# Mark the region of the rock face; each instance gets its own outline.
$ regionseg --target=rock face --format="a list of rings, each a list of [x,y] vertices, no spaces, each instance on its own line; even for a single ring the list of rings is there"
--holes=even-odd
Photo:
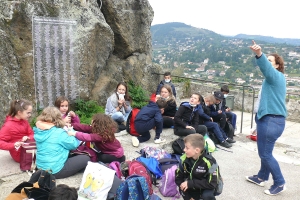
[[[162,69],[157,65],[152,65],[152,52],[150,28],[154,13],[148,1],[146,0],[124,0],[116,1],[104,0],[100,1],[92,0],[24,0],[20,1],[2,1],[0,7],[0,74],[1,78],[0,83],[1,87],[0,92],[0,105],[1,109],[0,122],[3,122],[4,117],[8,110],[10,101],[14,99],[23,98],[35,102],[34,70],[33,61],[32,20],[32,16],[54,17],[77,20],[76,41],[76,45],[77,53],[76,58],[79,74],[79,97],[83,99],[92,99],[97,101],[101,105],[105,105],[106,100],[114,90],[118,82],[132,80],[143,86],[143,88],[151,92],[155,89],[159,80],[159,75],[152,75],[153,72],[159,73]]]

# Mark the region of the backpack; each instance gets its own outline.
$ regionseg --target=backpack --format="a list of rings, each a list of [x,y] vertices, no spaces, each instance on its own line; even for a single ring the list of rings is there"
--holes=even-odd
[[[216,136],[213,132],[208,132],[208,135],[212,141],[216,144],[219,144],[220,143]]]
[[[184,154],[184,150],[185,146],[184,141],[182,138],[179,138],[175,140],[172,144],[172,148],[174,152],[174,154],[182,155]]]
[[[139,136],[139,135],[135,129],[134,121],[137,115],[140,110],[141,109],[133,108],[128,116],[126,123],[126,130],[130,135],[135,136]]]
[[[178,166],[179,162],[177,159],[171,158],[164,158],[159,160],[158,159],[160,170],[161,168],[162,173],[163,173],[168,169],[174,166],[174,165]]]
[[[228,137],[232,139],[233,139],[234,133],[235,132],[234,128],[230,122],[229,124],[228,120],[225,125],[225,126],[224,130],[227,136]]]
[[[179,198],[180,196],[178,189],[177,189],[178,187],[175,182],[175,172],[177,168],[177,165],[173,165],[173,166],[165,171],[159,186],[159,190],[161,194],[165,197],[174,197]]]
[[[220,173],[218,164],[216,163],[214,163],[209,169],[207,173],[203,176],[206,177],[208,175],[210,175],[214,173],[215,171],[217,174],[217,187],[216,187],[214,192],[214,196],[217,196],[221,194],[223,189],[223,184],[224,186],[223,180]]]
[[[147,182],[144,176],[133,175],[128,177],[127,178],[124,182],[121,183],[117,190],[117,194],[115,200],[149,200],[150,198],[150,194],[148,188]]]
[[[136,175],[143,176],[145,178],[148,185],[148,189],[150,196],[153,192],[152,187],[152,182],[156,182],[154,181],[156,180],[152,181],[152,177],[151,174],[145,166],[140,162],[136,160],[132,160],[134,161],[127,161],[128,163],[128,172],[129,176]]]
[[[140,153],[142,157],[146,157],[147,158],[152,157],[158,160],[164,158],[171,158],[171,155],[168,153],[163,149],[158,148],[154,147],[147,146],[140,150]]]
[[[121,168],[120,162],[116,161],[114,161],[110,163],[109,166],[111,169],[115,170],[117,177],[123,180],[125,180],[125,178],[122,173]]]
[[[205,148],[207,151],[207,152],[211,153],[215,151],[216,149],[215,143],[209,138],[208,134],[205,134],[204,136],[205,144]]]
[[[136,160],[143,163],[147,168],[155,177],[155,178],[159,179],[163,174],[159,166],[159,162],[155,158],[151,157],[150,158],[138,157]]]
[[[49,195],[49,194],[56,186],[56,180],[54,176],[50,172],[43,170],[38,170],[34,173],[33,173],[29,181],[20,183],[17,187],[13,189],[11,193],[5,198],[8,199],[15,199],[13,200],[20,199],[34,199],[39,200],[48,199]],[[24,197],[26,196],[27,198]]]
[[[20,168],[22,171],[26,171],[30,176],[32,174],[29,172],[33,172],[34,174],[36,167],[36,142],[31,140],[27,140],[20,148]]]

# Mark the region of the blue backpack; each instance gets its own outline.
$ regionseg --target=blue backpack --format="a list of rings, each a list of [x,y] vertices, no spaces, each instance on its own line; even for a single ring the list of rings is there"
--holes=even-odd
[[[127,178],[124,182],[123,181],[117,190],[117,194],[115,200],[149,200],[150,198],[149,190],[148,189],[148,185],[146,181],[145,177],[136,175],[132,175],[128,177]]]
[[[138,157],[136,160],[143,163],[150,172],[155,175],[155,178],[159,179],[163,174],[159,166],[159,161],[152,157],[146,158],[142,157]]]

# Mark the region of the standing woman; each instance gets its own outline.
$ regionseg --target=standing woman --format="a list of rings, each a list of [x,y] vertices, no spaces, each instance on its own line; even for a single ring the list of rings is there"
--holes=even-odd
[[[20,162],[20,151],[19,147],[28,139],[33,139],[33,131],[28,121],[32,113],[32,103],[26,100],[22,99],[20,100],[15,100],[11,102],[10,109],[5,121],[0,131],[0,149],[5,150],[9,150],[11,156],[16,162]]]
[[[163,85],[160,90],[160,97],[165,100],[166,100],[167,104],[167,107],[165,108],[163,114],[162,112],[163,118],[163,128],[172,128],[170,127],[174,126],[174,119],[173,121],[176,111],[176,101],[174,97],[172,92],[172,88],[168,85]]]
[[[269,178],[270,172],[272,175],[274,183],[269,190],[265,190],[264,192],[269,195],[276,195],[286,190],[285,184],[285,180],[281,172],[279,164],[272,154],[276,140],[281,136],[285,127],[285,118],[287,114],[285,103],[286,93],[286,82],[284,74],[284,61],[278,54],[271,54],[267,57],[262,52],[260,46],[253,41],[253,45],[249,48],[256,54],[256,60],[259,67],[265,78],[263,82],[261,90],[258,99],[257,113],[255,119],[257,126],[257,143],[259,156],[261,160],[261,166],[257,175],[250,176],[246,176],[246,179],[251,182],[260,186],[264,186],[264,184]]]
[[[107,100],[105,111],[105,114],[111,116],[113,120],[120,124],[121,123],[127,120],[128,116],[131,111],[132,110],[130,105],[131,99],[128,93],[128,89],[126,84],[124,82],[120,82],[117,86],[115,91]]]

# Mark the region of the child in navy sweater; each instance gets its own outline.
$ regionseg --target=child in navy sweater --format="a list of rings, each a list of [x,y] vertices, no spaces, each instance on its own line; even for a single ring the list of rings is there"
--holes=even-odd
[[[167,105],[167,103],[164,99],[160,98],[155,102],[151,101],[150,101],[148,105],[144,106],[139,112],[136,117],[134,121],[136,131],[141,135],[137,137],[132,137],[132,142],[133,146],[137,147],[140,143],[148,141],[151,137],[150,133],[149,131],[155,127],[156,134],[155,136],[154,143],[158,144],[166,141],[165,140],[165,139],[160,138],[160,134],[162,133],[163,123],[163,119],[162,114],[164,110],[164,109]]]

